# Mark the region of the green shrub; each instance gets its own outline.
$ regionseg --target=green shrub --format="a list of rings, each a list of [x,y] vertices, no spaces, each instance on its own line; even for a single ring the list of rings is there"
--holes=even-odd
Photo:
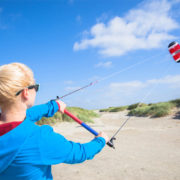
[[[109,112],[111,108],[112,110],[112,108],[111,106],[110,108],[102,109],[99,110],[99,112]]]
[[[174,106],[179,107],[180,107],[180,99],[176,99],[176,100],[169,101],[169,102],[174,104]]]
[[[172,103],[166,102],[162,103],[158,103],[151,106],[150,111],[150,115],[153,117],[162,117],[167,115],[170,114],[172,108],[174,107]]]
[[[93,123],[92,118],[97,117],[99,117],[99,115],[93,111],[91,110],[87,110],[82,108],[76,107],[67,107],[67,110],[84,122],[89,122]],[[66,114],[62,114],[59,112],[58,112],[52,117],[48,118],[44,117],[39,121],[36,123],[39,125],[48,124],[52,125],[58,122],[64,122],[62,121],[71,122],[75,121],[73,120],[68,116]]]
[[[128,115],[139,116],[148,116],[148,112],[150,108],[149,106],[144,106],[146,107],[138,107],[129,111]]]
[[[126,109],[127,109],[128,106],[120,106],[118,107],[110,107],[105,109],[101,109],[98,111],[103,112],[117,112],[122,111]]]
[[[123,110],[127,109],[128,106],[119,106],[121,107],[116,107],[112,108],[112,106],[110,110],[109,108],[109,112],[114,112],[125,111]]]
[[[134,109],[138,107],[148,106],[146,105],[148,104],[142,103],[138,103],[130,105],[129,105],[127,109],[130,110]]]
[[[133,109],[127,114],[129,115],[140,116],[144,116],[159,117],[165,116],[169,114],[170,114],[171,110],[174,106],[173,107],[173,103],[166,102],[164,103],[159,103],[146,106],[138,107],[134,109]]]

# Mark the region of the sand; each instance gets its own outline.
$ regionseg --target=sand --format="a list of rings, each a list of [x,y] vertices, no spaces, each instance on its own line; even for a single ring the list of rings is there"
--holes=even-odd
[[[107,146],[97,155],[93,159],[80,164],[71,165],[67,164],[61,164],[53,166],[52,171],[54,180],[180,180],[180,121],[179,114],[175,113],[174,114],[163,118],[132,117],[119,133],[115,142],[115,150]],[[100,113],[100,118],[94,118],[95,124],[88,124],[98,131],[103,131],[107,133],[110,138],[120,126],[127,118],[127,110],[122,112],[112,113]],[[84,143],[90,141],[94,136],[75,123],[60,123],[53,127],[55,131],[61,134],[70,140],[77,142]]]

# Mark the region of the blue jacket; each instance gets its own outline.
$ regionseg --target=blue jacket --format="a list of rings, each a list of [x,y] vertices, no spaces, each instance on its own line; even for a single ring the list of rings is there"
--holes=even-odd
[[[69,141],[59,134],[54,132],[52,127],[48,125],[39,126],[34,123],[39,120],[43,117],[52,117],[58,110],[58,106],[56,102],[52,100],[46,104],[35,106],[27,110],[25,119],[19,126],[0,137],[0,180],[49,180],[53,179],[51,172],[51,165],[62,163],[72,164],[76,163],[80,163],[86,160],[92,159],[99,152],[100,152],[105,145],[105,139],[101,137],[95,138],[91,141],[87,143],[82,144]]]

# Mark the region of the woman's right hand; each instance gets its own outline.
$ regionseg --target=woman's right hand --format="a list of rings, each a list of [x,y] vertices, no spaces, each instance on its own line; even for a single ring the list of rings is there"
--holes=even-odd
[[[65,107],[66,109],[66,105],[63,101],[57,100],[55,101],[58,103],[59,107],[59,111],[62,113],[64,113]]]
[[[103,137],[105,139],[106,143],[109,142],[109,138],[106,133],[102,132],[101,132],[98,134],[99,135],[95,137]]]

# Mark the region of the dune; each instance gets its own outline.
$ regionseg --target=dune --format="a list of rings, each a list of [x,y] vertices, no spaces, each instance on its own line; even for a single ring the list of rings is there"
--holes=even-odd
[[[57,180],[95,180],[93,179],[100,180],[180,180],[180,122],[179,115],[180,109],[177,109],[174,113],[168,116],[159,118],[139,117],[132,117],[116,137],[115,146],[115,150],[107,146],[102,151],[102,152],[95,156],[93,160],[87,161],[81,164],[77,164],[73,165],[65,164],[54,165],[52,169],[54,179]],[[125,120],[127,117],[127,111],[111,113],[107,112],[100,113],[100,117],[94,119],[95,124],[88,124],[98,131],[104,131],[111,137]],[[53,126],[54,130],[64,136],[68,139],[77,142],[84,143],[89,141],[94,137],[92,135],[76,123],[72,123],[64,122],[65,123],[60,123]]]

